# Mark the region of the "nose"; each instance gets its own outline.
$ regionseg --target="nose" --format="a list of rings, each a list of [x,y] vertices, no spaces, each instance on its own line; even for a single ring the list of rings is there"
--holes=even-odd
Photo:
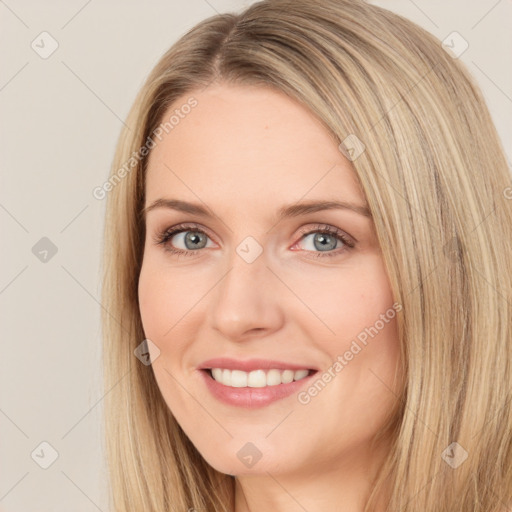
[[[211,296],[211,301],[209,311],[210,326],[224,337],[236,341],[241,340],[259,333],[259,335],[268,335],[282,326],[284,319],[283,304],[279,300],[279,296],[283,296],[282,283],[267,266],[267,262],[262,253],[255,261],[249,263],[236,253],[230,260],[230,267],[217,286],[215,292]]]

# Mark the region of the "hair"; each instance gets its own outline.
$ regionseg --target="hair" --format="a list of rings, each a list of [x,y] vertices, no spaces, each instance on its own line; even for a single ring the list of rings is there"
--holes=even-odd
[[[140,364],[133,351],[145,339],[138,302],[138,282],[144,250],[145,228],[142,212],[149,140],[172,105],[213,84],[270,87],[296,100],[320,119],[343,150],[347,137],[357,137],[366,148],[351,164],[370,208],[394,298],[403,307],[397,318],[404,379],[390,453],[379,471],[365,510],[372,510],[386,483],[390,490],[386,502],[390,510],[405,512],[495,512],[512,502],[512,411],[511,358],[512,223],[510,175],[503,149],[480,90],[462,64],[444,50],[437,39],[407,19],[361,0],[273,0],[256,2],[242,12],[215,15],[194,26],[167,51],[152,70],[136,98],[119,139],[112,166],[104,232],[102,318],[104,346],[105,436],[111,502],[114,512],[149,512],[198,510],[233,511],[235,477],[218,472],[205,461],[177,423],[159,391],[151,366]],[[460,460],[467,453],[467,459],[457,467],[444,461],[454,448]]]

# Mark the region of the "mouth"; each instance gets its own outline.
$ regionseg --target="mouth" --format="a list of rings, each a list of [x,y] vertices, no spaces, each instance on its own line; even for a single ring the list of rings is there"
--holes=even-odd
[[[255,358],[242,360],[225,357],[219,357],[205,361],[197,368],[207,390],[216,399],[226,405],[247,409],[260,408],[292,396],[311,383],[314,374],[318,372],[318,368],[310,368],[305,364],[298,361],[293,363],[274,359]]]
[[[247,372],[245,371],[216,367],[218,368],[203,368],[202,371],[206,373],[211,379],[224,386],[234,388],[263,388],[284,385],[304,379],[314,374],[318,370],[310,369],[300,369],[296,370],[286,369],[284,370],[275,368],[265,369],[258,369]]]
[[[277,369],[273,368],[252,370],[248,372],[240,370],[216,367],[200,369],[206,389],[218,400],[224,404],[238,408],[257,409],[264,407],[297,394],[302,389],[309,384],[317,370],[309,369]]]

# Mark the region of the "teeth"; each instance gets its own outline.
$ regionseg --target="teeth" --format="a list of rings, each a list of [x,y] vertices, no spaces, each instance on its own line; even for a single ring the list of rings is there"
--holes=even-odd
[[[232,370],[234,371],[231,371],[231,387],[247,387],[248,375],[246,372],[236,370]]]
[[[291,370],[281,370],[275,369],[265,370],[261,369],[248,372],[237,370],[233,370],[217,368],[212,368],[211,373],[214,379],[221,384],[232,387],[251,387],[255,388],[260,387],[272,386],[289,383],[306,378],[309,374],[309,370],[304,369],[295,371]]]

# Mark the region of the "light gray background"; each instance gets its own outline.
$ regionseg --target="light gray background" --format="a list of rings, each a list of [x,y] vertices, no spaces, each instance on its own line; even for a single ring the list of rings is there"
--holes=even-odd
[[[93,198],[92,190],[106,180],[122,123],[144,78],[167,48],[197,22],[218,12],[237,11],[254,2],[233,0],[141,1],[64,0],[48,2],[0,0],[0,68],[1,170],[0,220],[2,239],[0,286],[2,341],[0,404],[0,510],[11,512],[82,512],[107,511],[105,476],[100,425],[104,392],[101,385],[100,294],[99,263],[105,202]],[[455,30],[470,44],[461,57],[481,86],[511,161],[512,152],[512,67],[509,62],[512,48],[512,2],[508,0],[414,0],[382,0],[373,2],[412,19],[442,40]],[[42,48],[40,33],[46,30],[58,43],[58,49],[45,60],[31,48],[32,40]],[[58,250],[43,263],[31,250],[42,237],[48,237]],[[59,454],[49,469],[42,469],[30,456],[43,463],[52,454],[41,442],[47,441]]]

